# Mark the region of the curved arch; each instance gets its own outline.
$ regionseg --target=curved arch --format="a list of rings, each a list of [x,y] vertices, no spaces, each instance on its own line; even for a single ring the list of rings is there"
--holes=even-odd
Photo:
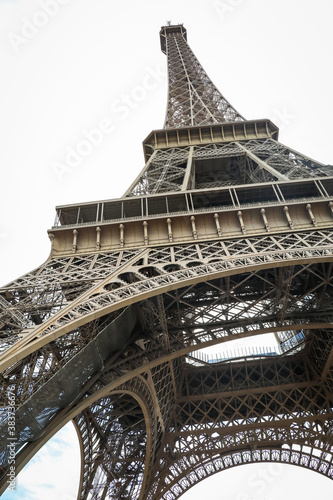
[[[242,439],[237,446],[232,446],[233,440],[229,444],[230,453],[218,448],[221,438],[215,439],[217,446],[207,445],[195,450],[191,445],[188,453],[182,453],[182,459],[187,461],[184,465],[177,468],[178,457],[174,455],[173,459],[168,458],[169,448],[164,446],[160,456],[159,463],[164,472],[158,476],[166,486],[165,491],[161,491],[161,495],[157,496],[156,491],[157,484],[148,488],[147,493],[152,491],[153,496],[146,499],[171,499],[178,498],[184,491],[184,485],[179,486],[180,481],[189,481],[186,477],[188,473],[203,466],[211,474],[232,466],[261,461],[260,456],[265,461],[275,452],[273,461],[278,461],[276,454],[280,454],[280,462],[287,462],[287,457],[290,462],[316,470],[329,477],[333,478],[331,447],[326,447],[332,440],[330,432],[332,415],[319,415],[319,420],[314,416],[310,419],[311,425],[309,426],[306,420],[301,424],[294,426],[290,425],[291,421],[279,422],[283,426],[280,432],[272,423],[275,434],[284,436],[283,442],[278,440],[263,428],[255,435],[251,429],[241,431]],[[112,394],[120,394],[125,392],[142,404],[145,418],[149,420],[149,415],[155,415],[153,411],[149,411],[153,404],[152,399],[148,404],[136,386],[137,380],[146,393],[147,399],[150,399],[149,385],[144,377],[138,377],[130,384],[124,384],[115,388],[115,382],[111,383],[81,401],[81,403],[65,412],[61,412],[48,426],[43,437],[26,447],[19,456],[17,462],[18,472],[46,442],[66,423],[95,402]],[[294,447],[289,450],[282,446],[293,441],[299,432],[298,441],[302,447],[302,453]],[[201,473],[193,483],[193,476],[190,482],[191,486],[208,475]],[[172,481],[163,479],[167,471],[171,471],[170,476]],[[179,496],[162,496],[170,490]],[[321,454],[321,457],[309,451],[310,445],[312,449]],[[158,431],[156,427],[156,433],[152,432],[152,442],[158,442],[154,437]],[[150,450],[153,454],[156,448],[151,446]],[[323,439],[325,430],[327,439]],[[5,489],[2,483],[1,493]],[[239,431],[228,431],[232,434]],[[150,467],[146,465],[146,469],[148,472]],[[154,418],[150,422],[157,422]],[[167,455],[168,460],[164,461]],[[232,448],[236,449],[232,453]]]
[[[137,407],[131,406],[134,417],[130,423],[133,427],[138,416],[137,408],[140,408],[144,421],[145,427],[144,446],[139,447],[134,446],[133,450],[141,453],[141,463],[140,457],[136,456],[137,473],[135,479],[137,484],[133,484],[134,490],[130,492],[133,500],[142,499],[143,493],[148,475],[147,473],[139,475],[139,471],[151,471],[158,441],[159,423],[153,418],[154,412],[154,403],[150,387],[144,377],[137,377],[129,383],[124,384],[111,391],[107,391],[101,396],[97,393],[91,402],[80,407],[80,411],[71,411],[66,417],[61,411],[57,416],[47,427],[43,436],[34,442],[30,442],[16,457],[16,472],[19,473],[23,468],[44,445],[63,427],[72,419],[78,435],[81,453],[81,472],[79,498],[86,498],[89,490],[93,485],[89,483],[92,473],[97,474],[99,465],[103,466],[109,462],[104,460],[100,465],[100,448],[96,447],[97,440],[103,440],[101,435],[89,433],[89,425],[85,427],[84,409],[90,409],[94,406],[104,402],[109,409],[113,398],[120,396],[119,400],[123,406],[123,413],[120,417],[124,419],[131,419],[130,413],[125,405],[129,402],[123,399],[125,394],[137,402]],[[6,474],[0,481],[0,494],[2,494],[8,486]],[[119,478],[115,478],[113,482],[118,482],[117,488],[120,488],[120,484],[127,479],[123,473]],[[119,409],[115,407],[118,428],[119,434]],[[109,423],[113,416],[109,414],[105,421]],[[125,450],[126,443],[122,442],[118,444]],[[88,463],[93,466],[97,465],[94,470],[86,466]],[[120,435],[119,439],[124,439],[124,432]],[[122,423],[122,429],[124,429],[126,424]],[[111,487],[111,482],[105,481]],[[104,440],[108,437],[105,433]],[[79,414],[81,411],[81,419]],[[133,463],[135,458],[133,455]]]
[[[179,478],[173,482],[165,481],[165,488],[160,492],[156,487],[154,491],[150,491],[147,500],[175,500],[200,482],[222,471],[243,465],[263,463],[274,463],[289,464],[311,470],[333,480],[333,457],[331,453],[328,453],[328,459],[324,458],[322,450],[315,448],[308,448],[308,451],[300,449],[276,447],[275,446],[253,450],[240,450],[223,455],[219,453],[201,462],[200,457],[194,455],[191,457],[193,462]],[[315,456],[317,452],[319,456]]]
[[[133,499],[139,499],[145,486],[147,475],[143,472],[151,468],[153,455],[152,451],[156,437],[156,427],[152,428],[151,412],[147,407],[147,402],[134,391],[126,389],[111,391],[108,396],[96,401],[74,419],[79,437],[82,459],[79,498],[87,498],[89,494],[97,493],[98,485],[101,475],[105,477],[103,484],[107,496],[111,494],[120,496],[127,490]],[[140,410],[144,419],[144,429],[140,415]],[[136,401],[137,405],[130,404],[132,400]],[[114,464],[112,457],[117,459]],[[130,456],[131,464],[127,462]]]
[[[173,274],[177,277],[179,272],[182,276],[185,271],[184,281],[180,283],[173,281],[171,289],[175,290],[184,287],[184,282],[192,286],[191,283],[195,285],[205,282],[210,284],[215,277],[228,276],[236,275],[238,280],[242,281],[241,273],[251,273],[257,265],[259,270],[268,269],[273,269],[279,267],[285,266],[286,262],[282,259],[280,265],[276,262],[273,266],[271,262],[266,262],[265,266],[260,266],[258,263],[254,265],[252,260],[253,267],[250,266],[245,269],[243,265],[243,271],[226,269],[224,268],[225,272],[218,270],[220,266],[225,266],[225,261],[218,262],[211,268],[211,264],[202,263],[202,266],[198,266],[190,269],[191,274],[187,274],[189,270],[178,270]],[[109,390],[113,390],[120,384],[124,384],[128,380],[138,375],[144,371],[165,361],[178,357],[186,352],[186,350],[191,348],[187,347],[176,352],[172,352],[172,350],[162,353],[163,357],[156,359],[151,358],[148,363],[144,366],[135,365],[135,363],[131,365],[131,370],[124,370],[121,378],[117,380],[113,380],[107,388],[99,386],[101,389],[100,397],[105,396]],[[305,269],[313,265],[315,270],[321,270],[321,266],[315,266],[319,262],[327,262],[328,259],[322,255],[319,259],[310,260],[309,254],[305,260],[306,264],[302,267]],[[75,409],[81,411],[86,406],[93,403],[96,398],[97,394],[96,392],[92,397],[80,401]],[[157,285],[150,290],[140,288],[138,291],[139,294],[144,293],[150,294],[149,297],[153,297],[160,294],[163,287],[158,289]],[[94,301],[104,297],[107,295],[108,289],[105,293],[100,290],[100,294],[93,297],[91,301],[94,305]],[[145,281],[138,282],[148,287],[153,283],[149,280]],[[326,276],[328,266],[325,266],[324,269],[323,276]],[[137,299],[136,296],[131,299],[134,303]],[[167,277],[163,276],[162,278],[167,281]],[[298,265],[302,263],[297,260]],[[158,279],[160,278],[153,277],[152,279]],[[316,325],[311,323],[312,327]],[[249,259],[245,259],[246,263]],[[306,326],[310,326],[308,322]],[[61,424],[65,424],[63,420]],[[240,261],[245,258],[243,258],[238,260]],[[205,269],[208,272],[205,274]],[[322,280],[322,275],[319,280]],[[96,294],[96,289],[93,293]],[[167,286],[165,283],[163,286]],[[289,259],[290,255],[287,256]],[[91,392],[86,395],[91,394]]]
[[[193,284],[246,272],[254,272],[259,270],[303,264],[303,265],[316,263],[333,262],[333,255],[329,246],[322,248],[310,247],[305,250],[277,250],[268,254],[263,253],[259,254],[253,253],[246,256],[226,259],[211,263],[202,262],[201,265],[169,273],[164,270],[161,274],[144,279],[115,289],[109,290],[107,286],[121,274],[122,270],[108,278],[94,287],[82,297],[75,300],[54,316],[28,333],[20,340],[6,351],[0,359],[0,369],[3,371],[26,356],[74,329],[102,316],[127,306],[152,297]],[[155,267],[162,271],[160,266]]]
[[[113,387],[109,387],[109,390],[114,390],[118,384],[122,384],[146,370],[158,365],[163,362],[171,360],[189,352],[197,347],[187,342],[188,338],[187,336],[183,344],[179,343],[178,349],[172,349],[161,352],[159,357],[150,356],[149,350],[144,350],[144,364],[142,361],[142,356],[140,359],[134,355],[131,359],[125,361],[130,361],[130,370],[124,364],[123,366],[125,369],[121,371],[122,374],[118,380],[116,376],[113,380]],[[267,331],[276,331],[280,326],[276,326],[272,327],[269,320],[269,330],[259,327],[261,326],[260,321],[261,317],[251,313],[251,323],[255,317],[258,324],[255,325],[256,331],[251,330],[247,333],[241,333],[241,336],[251,335],[256,334],[263,333]],[[300,329],[305,328],[312,328],[327,327],[332,326],[327,323],[326,325],[322,323],[296,323],[295,327]],[[205,345],[212,345],[221,341],[215,333],[215,339],[207,341],[207,343],[205,338]],[[243,276],[236,275],[236,283],[241,283],[241,291],[243,286],[245,273]],[[208,297],[207,286],[213,285],[216,289],[216,283],[206,282],[204,286],[204,292]],[[321,283],[321,280],[327,276],[327,266],[324,267],[325,271],[321,277],[319,283]],[[306,306],[306,314],[314,312],[316,308],[312,311],[311,306]],[[283,326],[280,330],[289,329],[290,324],[287,322],[287,326]],[[247,287],[252,293],[253,283],[249,286],[247,281]],[[322,266],[316,266],[315,269],[318,273]],[[185,317],[187,314],[186,308],[181,316]],[[196,331],[196,337],[200,337],[200,333]],[[256,281],[260,274],[259,272],[257,277],[253,275]],[[297,287],[295,296],[297,299],[298,289]],[[264,276],[264,277],[267,282],[267,276]],[[247,314],[249,313],[249,309],[246,310]],[[275,290],[274,283],[272,289]],[[170,292],[167,297],[171,297]],[[196,324],[193,328],[197,329]],[[223,285],[221,288],[223,294]],[[193,294],[194,288],[191,288]],[[312,315],[311,319],[315,319]],[[276,276],[279,277],[279,272]],[[330,296],[333,294],[330,291]],[[263,316],[264,321],[265,323],[265,318]],[[202,346],[203,342],[199,345]],[[141,350],[139,354],[141,356]],[[223,318],[222,322],[225,321]]]

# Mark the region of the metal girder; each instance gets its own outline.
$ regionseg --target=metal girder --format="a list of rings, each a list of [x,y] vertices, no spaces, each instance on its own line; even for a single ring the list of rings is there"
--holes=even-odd
[[[125,196],[136,196],[179,191],[189,189],[185,180],[191,174],[192,162],[201,162],[203,171],[210,183],[204,186],[200,175],[194,175],[191,189],[201,189],[205,187],[214,187],[263,182],[318,178],[328,176],[322,164],[278,142],[271,137],[265,138],[252,138],[245,141],[223,140],[222,136],[209,144],[204,144],[200,141],[190,140],[186,146],[168,143],[163,148],[158,141],[153,150],[153,154],[143,170],[127,192]],[[251,159],[258,171],[255,176],[248,165],[242,163],[242,158],[246,155]],[[213,159],[216,171],[212,172],[212,163]],[[265,170],[269,175],[268,177],[264,175]],[[192,145],[193,153],[189,151]]]
[[[289,243],[293,238],[273,237],[247,239],[236,245],[242,247],[239,256],[225,258],[225,252],[221,244],[201,245],[192,247],[186,245],[179,247],[155,249],[160,260],[157,265],[154,251],[146,249],[136,255],[126,264],[93,285],[86,292],[64,305],[62,295],[60,305],[54,304],[57,313],[32,329],[8,334],[8,348],[0,357],[0,367],[5,370],[24,357],[80,326],[135,302],[184,286],[188,283],[196,283],[224,275],[238,274],[244,269],[258,269],[278,267],[294,263],[310,263],[314,261],[333,261],[331,237],[328,239],[329,233],[321,232],[317,238],[308,239],[314,246],[307,245],[305,249],[293,248]],[[170,272],[168,265],[176,265],[177,270]],[[231,241],[229,255],[235,246],[235,242]],[[205,258],[200,257],[197,248],[204,252]],[[146,266],[141,260],[147,255]],[[260,251],[256,251],[256,244],[260,247]],[[285,245],[283,251],[281,248],[283,241]],[[329,245],[322,245],[327,240]],[[221,258],[216,258],[219,253]]]
[[[163,27],[162,30],[165,42],[165,49],[168,59],[169,91],[168,96],[168,105],[165,123],[165,128],[176,127],[181,127],[226,122],[231,122],[244,119],[221,94],[211,81],[198,61],[188,45],[184,34],[181,30],[177,31]]]
[[[200,480],[228,467],[268,460],[296,464],[333,478],[333,276],[333,180],[327,167],[277,142],[277,128],[268,120],[245,121],[213,85],[187,44],[186,29],[181,25],[161,28],[162,51],[168,55],[169,91],[165,131],[153,131],[144,142],[146,166],[121,199],[58,207],[56,225],[49,233],[52,244],[51,257],[42,266],[0,289],[0,359],[1,377],[0,438],[7,441],[8,389],[15,395],[17,423],[17,472],[66,423],[73,418],[79,436],[82,462],[79,499],[175,500]],[[253,355],[243,354],[207,359],[199,355],[202,348],[222,345],[230,340],[256,338],[267,333],[275,335],[277,350],[273,353],[257,349]],[[7,486],[8,450],[3,445],[0,449],[0,494]]]

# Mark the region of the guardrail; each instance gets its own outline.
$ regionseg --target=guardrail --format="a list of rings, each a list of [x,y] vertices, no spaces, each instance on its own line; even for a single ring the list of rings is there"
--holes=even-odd
[[[228,361],[234,361],[247,358],[263,358],[273,356],[278,356],[293,352],[295,350],[300,348],[305,342],[305,335],[302,329],[301,331],[296,333],[294,331],[289,337],[282,341],[279,345],[266,347],[258,346],[252,346],[237,348],[219,353],[207,353],[204,351],[196,351],[189,354],[187,358],[187,361],[192,364],[196,364],[198,362],[201,364],[213,364]],[[285,334],[290,332],[282,332]]]

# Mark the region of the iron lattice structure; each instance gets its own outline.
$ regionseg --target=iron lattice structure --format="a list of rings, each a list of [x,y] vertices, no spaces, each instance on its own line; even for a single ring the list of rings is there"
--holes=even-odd
[[[292,463],[333,478],[333,356],[332,313],[333,285],[333,170],[278,142],[278,128],[268,120],[245,121],[216,89],[187,45],[184,26],[168,26],[161,29],[161,45],[168,58],[169,94],[165,129],[153,131],[144,142],[146,166],[121,199],[58,207],[56,224],[49,232],[52,245],[51,255],[42,266],[0,289],[1,364],[1,492],[6,488],[9,469],[8,394],[15,395],[15,439],[17,472],[67,422],[73,419],[80,439],[82,463],[79,498],[174,500],[199,481],[219,471],[242,464],[270,461]],[[275,352],[257,349],[207,357],[201,351],[210,345],[223,352],[223,343],[232,340],[261,336],[267,333],[276,336]]]

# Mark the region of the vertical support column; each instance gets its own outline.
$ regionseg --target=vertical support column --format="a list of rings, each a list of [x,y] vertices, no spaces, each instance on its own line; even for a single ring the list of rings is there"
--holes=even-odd
[[[196,228],[195,217],[193,216],[191,216],[190,219],[192,227],[192,234],[194,239],[197,239],[197,232]]]
[[[120,247],[124,247],[125,243],[124,238],[124,229],[125,229],[123,224],[121,224],[119,225],[120,233]]]
[[[290,227],[290,229],[293,229],[293,223],[289,213],[289,209],[288,206],[285,206],[283,209],[284,212],[288,223]]]
[[[260,212],[262,216],[265,227],[268,233],[270,230],[270,229],[266,214],[266,211],[263,207],[260,211]]]
[[[76,253],[77,249],[77,244],[78,232],[75,228],[73,231],[73,240],[72,249],[72,253]]]
[[[306,207],[307,210],[311,219],[313,225],[316,226],[317,224],[316,220],[312,211],[312,209],[311,204],[307,204]]]
[[[147,245],[149,244],[148,229],[148,222],[146,221],[143,222],[144,239],[144,244]]]
[[[166,222],[167,223],[168,231],[168,236],[169,242],[173,242],[173,237],[172,226],[172,222],[170,218],[168,218]]]
[[[216,227],[217,233],[220,238],[222,236],[222,232],[219,219],[219,215],[216,213],[215,212],[214,216]]]
[[[96,230],[96,250],[100,250],[101,242],[100,244],[101,235],[101,231],[100,227],[97,227]]]
[[[195,187],[193,181],[193,176],[194,174],[193,169],[194,165],[193,162],[193,158],[194,146],[190,146],[189,152],[186,169],[184,178],[182,186],[182,190],[194,189]]]
[[[237,214],[243,235],[244,234],[246,233],[246,230],[242,215],[242,212],[240,211],[238,211]]]

